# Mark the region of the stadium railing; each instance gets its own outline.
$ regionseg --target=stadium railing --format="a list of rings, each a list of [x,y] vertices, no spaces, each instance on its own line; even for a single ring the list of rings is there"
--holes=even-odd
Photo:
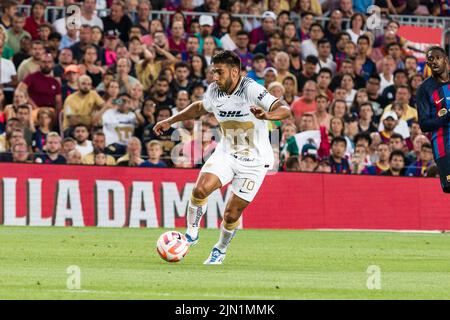
[[[383,18],[381,22],[381,28],[373,30],[374,35],[377,36],[381,35],[388,21],[392,19],[398,21],[402,25],[409,25],[426,27],[439,28],[444,30],[441,43],[444,45],[447,44],[450,52],[450,17],[425,16],[411,15],[391,15],[387,18]],[[57,19],[66,15],[66,7],[46,6],[45,17],[46,21],[52,23]],[[162,20],[166,27],[170,25],[170,17],[176,12],[174,11],[159,10],[161,11],[152,10],[148,19],[153,19],[157,18]],[[245,23],[249,20],[261,20],[261,16],[257,15],[243,14],[233,15],[240,18]],[[217,13],[201,12],[184,12],[184,15],[197,17],[203,14],[217,16]],[[21,5],[18,10],[30,16],[31,10],[31,5]],[[110,9],[101,9],[96,12],[101,18],[109,14]],[[320,16],[315,18],[318,21],[324,25],[330,18],[326,16]],[[300,16],[294,13],[291,18],[296,22],[297,26],[300,21]],[[348,28],[350,20],[344,18],[345,28]],[[130,13],[132,17],[136,17],[136,10]]]

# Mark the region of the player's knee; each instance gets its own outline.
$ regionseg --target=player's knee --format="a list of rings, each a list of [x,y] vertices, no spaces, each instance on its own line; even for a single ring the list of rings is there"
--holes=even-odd
[[[196,186],[193,190],[192,194],[195,198],[200,199],[204,199],[208,197],[210,193],[209,189],[202,185],[198,186]]]

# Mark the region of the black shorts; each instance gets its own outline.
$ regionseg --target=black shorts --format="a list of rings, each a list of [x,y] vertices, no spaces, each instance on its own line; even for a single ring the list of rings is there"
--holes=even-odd
[[[440,179],[441,183],[442,190],[446,193],[450,193],[450,154],[448,154],[436,160],[436,163],[439,170]]]

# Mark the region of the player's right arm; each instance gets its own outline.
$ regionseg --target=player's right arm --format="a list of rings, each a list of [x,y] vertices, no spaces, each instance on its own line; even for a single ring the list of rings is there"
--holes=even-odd
[[[153,129],[156,135],[159,135],[170,128],[172,124],[182,121],[196,118],[203,115],[209,113],[205,109],[202,101],[198,101],[191,104],[179,113],[165,120],[156,123]]]
[[[449,124],[450,118],[450,112],[447,111],[445,105],[445,101],[441,101],[443,107],[446,111],[442,112],[441,115],[437,115],[431,114],[431,111],[434,106],[432,104],[432,98],[425,88],[424,86],[419,86],[417,93],[417,102],[419,119],[419,123],[421,128],[423,132],[430,132],[435,131],[442,127]]]

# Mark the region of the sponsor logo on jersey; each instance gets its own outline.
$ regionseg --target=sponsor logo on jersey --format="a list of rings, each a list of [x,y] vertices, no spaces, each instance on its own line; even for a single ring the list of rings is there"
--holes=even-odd
[[[438,115],[440,117],[442,117],[447,114],[448,110],[447,112],[447,109],[443,108],[444,109],[439,110]]]
[[[257,99],[260,101],[262,101],[264,97],[269,93],[267,92],[269,91],[265,90],[263,92],[258,95]]]
[[[219,116],[222,117],[228,118],[229,117],[242,117],[250,115],[248,114],[250,113],[243,114],[240,110],[238,111],[219,111]]]

